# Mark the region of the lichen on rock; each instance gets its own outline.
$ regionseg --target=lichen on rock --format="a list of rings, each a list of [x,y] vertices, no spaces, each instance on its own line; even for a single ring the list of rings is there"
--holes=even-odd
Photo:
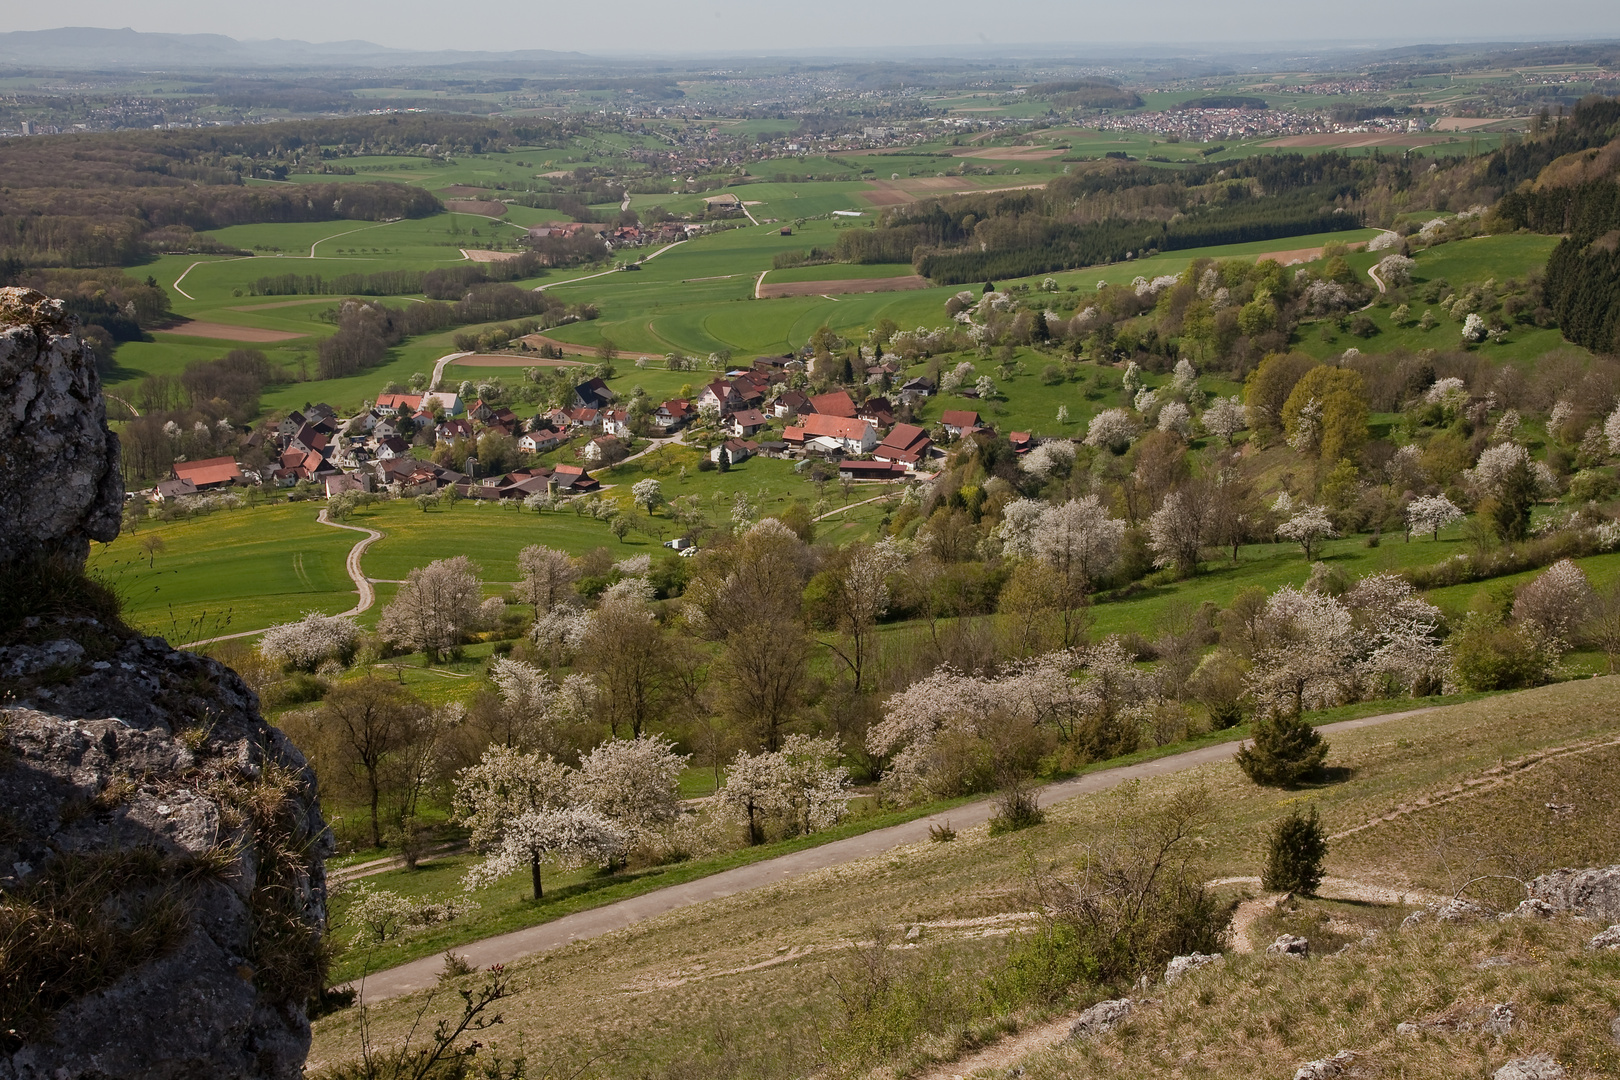
[[[62,304],[30,289],[0,288],[0,400],[6,403],[0,418],[0,562],[31,555],[66,555],[84,561],[91,540],[111,541],[118,533],[123,497],[117,437],[107,428],[104,403],[92,355],[85,343],[74,337]]]
[[[0,379],[10,405],[0,426],[0,582],[11,600],[0,618],[0,1080],[154,1080],[196,1076],[293,1078],[301,1075],[311,1036],[305,1007],[324,979],[325,859],[332,849],[312,773],[298,749],[261,717],[256,696],[229,668],[137,633],[118,622],[116,598],[82,572],[89,542],[116,536],[122,499],[115,437],[108,432],[94,370],[57,303],[26,290],[0,289]]]

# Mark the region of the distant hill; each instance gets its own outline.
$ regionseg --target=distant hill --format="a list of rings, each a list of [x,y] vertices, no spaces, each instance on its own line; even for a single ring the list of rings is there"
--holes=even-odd
[[[127,28],[64,27],[52,30],[0,32],[0,66],[84,70],[130,68],[239,69],[243,67],[343,67],[452,66],[474,62],[584,61],[584,54],[543,50],[522,50],[506,52],[418,51],[395,49],[359,40],[319,43],[292,40],[240,41],[223,35],[146,33]]]
[[[1041,83],[1028,88],[1029,96],[1050,100],[1056,106],[1062,108],[1134,108],[1142,105],[1142,99],[1134,92],[1124,89],[1113,81],[1098,78],[1097,77]]]

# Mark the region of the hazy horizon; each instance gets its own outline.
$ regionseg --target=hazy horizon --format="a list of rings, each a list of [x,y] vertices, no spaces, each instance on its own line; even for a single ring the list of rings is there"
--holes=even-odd
[[[619,0],[609,21],[594,7],[490,0],[470,20],[446,21],[442,9],[420,0],[360,0],[339,5],[302,0],[283,0],[275,23],[265,21],[262,10],[180,0],[159,0],[138,11],[106,0],[80,0],[69,26],[172,34],[213,33],[244,41],[299,40],[319,44],[359,40],[394,49],[504,52],[529,49],[571,51],[605,56],[652,55],[851,53],[940,51],[1115,52],[1132,49],[1204,50],[1384,48],[1423,44],[1558,41],[1620,37],[1620,7],[1607,0],[1568,0],[1555,6],[1549,32],[1526,36],[1520,9],[1498,0],[1469,5],[1443,3],[1412,5],[1376,0],[1358,6],[1353,26],[1324,16],[1323,9],[1256,4],[1212,6],[1183,0],[1161,0],[1151,15],[1153,27],[1173,27],[1173,32],[1154,40],[1134,10],[1111,5],[1033,0],[1009,0],[987,21],[983,5],[962,0],[892,0],[879,4],[834,0],[813,6],[749,4],[720,0],[677,10],[648,0]],[[66,28],[59,14],[45,8],[13,12],[7,30],[32,31]]]

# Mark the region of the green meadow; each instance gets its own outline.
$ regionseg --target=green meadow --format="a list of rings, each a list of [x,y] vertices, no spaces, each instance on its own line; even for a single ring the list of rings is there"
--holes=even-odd
[[[345,571],[346,555],[360,534],[321,525],[315,520],[321,504],[306,502],[221,511],[173,523],[145,522],[92,552],[89,568],[122,596],[126,620],[141,629],[179,642],[256,629],[296,619],[311,609],[330,614],[347,610],[356,603],[356,592]]]

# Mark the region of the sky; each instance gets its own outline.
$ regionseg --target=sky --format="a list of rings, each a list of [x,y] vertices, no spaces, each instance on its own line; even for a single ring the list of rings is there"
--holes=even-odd
[[[1533,27],[1522,3],[1503,0],[1358,0],[1356,4],[1282,3],[1272,0],[1149,0],[1148,4],[1093,0],[702,0],[597,0],[491,0],[447,5],[440,0],[277,0],[273,3],[231,3],[218,0],[76,0],[68,7],[2,0],[4,30],[38,30],[67,24],[173,33],[218,33],[245,40],[287,38],[318,42],[360,39],[395,48],[488,50],[557,49],[599,54],[737,52],[788,55],[810,51],[966,46],[1162,44],[1194,49],[1225,43],[1393,44],[1490,40],[1511,41],[1620,37],[1620,4],[1612,0],[1557,0],[1536,6]]]

